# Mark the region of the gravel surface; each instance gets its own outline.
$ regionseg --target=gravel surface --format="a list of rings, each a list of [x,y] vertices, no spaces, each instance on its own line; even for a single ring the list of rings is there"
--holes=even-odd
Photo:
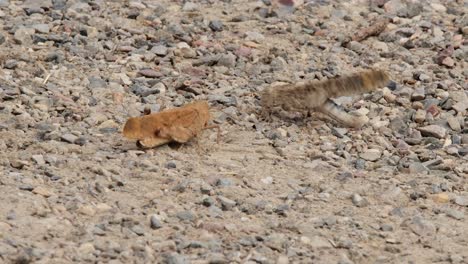
[[[270,0],[200,1],[139,0],[121,1],[87,0],[0,0],[0,232],[0,263],[328,263],[468,263],[468,81],[468,6],[464,0],[405,1],[401,0],[341,1],[333,0],[280,1],[285,5]],[[345,129],[327,117],[314,114],[310,117],[261,119],[258,94],[261,90],[276,83],[329,78],[372,67],[388,70],[397,86],[395,90],[384,88],[368,95],[338,98],[336,102],[370,118],[369,124],[359,130]],[[127,117],[141,115],[146,106],[154,112],[182,105],[197,99],[209,100],[214,123],[222,127],[221,143],[216,143],[216,131],[207,130],[189,143],[142,151],[120,134]],[[389,22],[380,34],[357,40],[352,36],[386,16]]]

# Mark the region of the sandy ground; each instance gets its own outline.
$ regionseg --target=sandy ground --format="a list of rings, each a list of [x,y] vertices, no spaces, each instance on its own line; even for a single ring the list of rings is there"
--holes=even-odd
[[[413,263],[468,263],[468,224],[466,217],[468,202],[467,47],[468,19],[463,1],[339,1],[308,1],[294,10],[265,1],[84,1],[0,1],[0,224],[0,263]],[[316,114],[299,120],[276,118],[265,122],[259,114],[258,92],[275,83],[330,78],[366,68],[387,69],[398,86],[394,92],[385,87],[371,94],[336,100],[346,108],[368,116],[370,121],[364,128],[355,130],[342,127],[330,119]],[[188,144],[141,150],[120,134],[127,117],[140,115],[146,106],[155,111],[180,106],[197,99],[210,101],[213,123],[222,126],[221,142],[216,144],[216,130],[206,130]],[[367,27],[380,16],[389,16],[390,22],[382,33],[359,42],[349,40],[359,29]],[[191,86],[180,85],[188,79]]]

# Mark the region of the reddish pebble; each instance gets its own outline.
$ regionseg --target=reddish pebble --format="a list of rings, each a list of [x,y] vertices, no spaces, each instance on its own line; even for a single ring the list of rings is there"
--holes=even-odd
[[[430,113],[430,114],[434,117],[438,115],[439,115],[440,111],[438,107],[435,105],[430,105],[426,110],[426,112]]]

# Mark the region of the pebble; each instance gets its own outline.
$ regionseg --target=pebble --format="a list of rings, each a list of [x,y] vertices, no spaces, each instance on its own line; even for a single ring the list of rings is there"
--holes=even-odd
[[[310,238],[306,236],[302,236],[300,239],[301,242],[305,244],[309,245],[315,250],[331,248],[332,246],[326,239],[320,236],[314,236]]]
[[[425,97],[425,89],[423,88],[418,88],[417,87],[411,96],[411,99],[415,101],[423,100]],[[426,78],[421,79],[421,76],[424,76],[424,74],[421,74],[419,77],[420,80],[422,81],[426,79]]]
[[[195,3],[191,2],[185,2],[185,3],[182,8],[182,10],[186,12],[190,12],[197,11],[199,9],[199,5]]]
[[[375,41],[372,45],[374,49],[380,52],[384,52],[384,53],[389,51],[388,45],[385,42]]]
[[[150,227],[153,229],[158,229],[162,227],[162,224],[160,220],[158,215],[157,215],[154,214],[150,216]]]
[[[164,75],[160,72],[152,69],[144,69],[139,71],[139,74],[145,77],[152,78],[158,78],[163,76]]]
[[[176,214],[176,216],[177,218],[182,221],[189,221],[191,222],[195,220],[196,218],[195,214],[193,212],[189,211],[181,211]]]
[[[419,123],[423,123],[425,121],[426,115],[426,111],[422,110],[423,109],[418,109],[415,113],[413,119],[415,122]]]
[[[466,100],[463,100],[454,104],[453,106],[452,104],[452,109],[453,109],[459,113],[465,113],[465,112],[468,108],[468,99],[464,99]]]
[[[37,165],[44,165],[45,163],[45,161],[43,155],[37,154],[39,155],[32,155],[32,159],[36,162]]]
[[[94,207],[90,205],[81,205],[77,210],[78,213],[89,216],[94,216],[96,213],[96,211]]]
[[[96,209],[97,211],[102,213],[111,211],[112,209],[113,208],[109,205],[105,203],[100,203],[96,204]]]
[[[131,229],[133,232],[139,236],[143,236],[145,233],[145,231],[143,227],[139,225],[134,225]]]
[[[430,5],[432,9],[436,12],[446,12],[447,10],[447,9],[444,5],[437,3],[431,3]]]
[[[461,206],[468,206],[468,196],[456,196],[454,200],[454,203]]]
[[[458,132],[462,131],[461,130],[461,126],[460,123],[457,119],[452,116],[450,116],[447,118],[447,122],[450,128],[455,131]]]
[[[418,129],[424,137],[425,136],[426,136],[438,138],[440,139],[445,137],[446,133],[446,129],[445,128],[438,125],[430,125],[426,126],[418,128]]]
[[[265,38],[261,33],[254,31],[249,31],[245,33],[247,42],[248,41],[252,41],[260,44]]]
[[[374,161],[379,160],[382,154],[382,153],[380,150],[376,149],[368,149],[363,152],[359,154],[360,157],[365,160],[370,161]]]
[[[290,263],[289,260],[288,256],[284,255],[279,255],[277,259],[276,260],[276,264],[288,264]]]
[[[78,250],[81,255],[85,255],[92,254],[95,250],[95,248],[93,244],[91,243],[82,243],[78,248]]]
[[[168,48],[166,46],[162,45],[155,45],[157,46],[153,46],[150,51],[159,56],[166,56],[168,53]]]
[[[448,216],[453,218],[457,220],[463,220],[464,218],[464,212],[459,210],[448,208],[445,212]]]
[[[166,255],[163,263],[166,264],[188,264],[192,263],[184,256],[176,253],[171,253],[167,255]]]
[[[462,134],[461,137],[461,143],[464,144],[468,144],[468,134]]]
[[[230,68],[234,67],[236,63],[236,57],[234,54],[230,53],[226,54],[224,54],[220,56],[218,62],[217,60],[217,65],[222,66],[226,66],[224,67]]]
[[[177,165],[175,161],[168,161],[165,166],[167,169],[176,169],[177,167]]]
[[[218,199],[222,206],[222,209],[225,210],[230,210],[234,207],[235,207],[237,203],[234,201],[230,199],[223,196],[218,196]]]
[[[231,179],[225,178],[219,178],[218,180],[217,178],[215,185],[221,187],[229,187],[233,185],[233,181]]]
[[[352,201],[355,206],[360,207],[364,207],[368,205],[369,203],[366,199],[362,197],[358,194],[353,194],[352,197]]]
[[[406,223],[411,230],[416,234],[420,236],[430,236],[436,233],[436,228],[434,224],[427,220],[419,216],[414,216],[410,221]]]
[[[55,194],[52,191],[47,188],[39,186],[37,187],[35,187],[32,191],[32,193],[40,195],[45,197],[46,198],[53,196]]]
[[[209,27],[214,31],[222,31],[223,29],[223,23],[221,21],[217,20],[213,20],[209,22]]]
[[[31,45],[33,41],[32,38],[32,36],[35,32],[36,31],[32,28],[21,27],[15,31],[14,35],[14,39],[17,43],[22,45],[25,46]]]
[[[432,198],[434,201],[434,202],[439,203],[448,203],[450,200],[449,196],[447,195],[449,194],[443,193],[440,193],[433,195]]]
[[[446,66],[451,68],[455,66],[455,62],[451,57],[447,57],[443,59],[441,63],[442,64]]]
[[[410,164],[408,168],[410,173],[412,174],[416,174],[425,173],[429,171],[429,169],[423,164],[419,162],[414,162]]]
[[[349,129],[345,128],[333,127],[331,131],[333,135],[337,136],[339,138],[344,138],[347,133],[348,133]]]
[[[36,30],[36,32],[45,34],[49,33],[50,29],[48,24],[36,24],[31,27]]]
[[[75,142],[78,138],[78,137],[72,134],[67,133],[67,134],[62,135],[60,138],[64,141],[68,143],[74,144]]]

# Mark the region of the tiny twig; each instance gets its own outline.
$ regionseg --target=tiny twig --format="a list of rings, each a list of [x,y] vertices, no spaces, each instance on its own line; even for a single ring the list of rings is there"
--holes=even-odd
[[[51,77],[52,73],[48,73],[42,84],[45,85],[49,79]]]
[[[38,65],[40,69],[44,72],[45,75],[46,73],[46,76],[42,83],[44,85],[46,84],[50,77],[51,77],[52,73],[51,73],[45,69],[45,67],[41,64],[43,63],[39,63],[36,65]]]

